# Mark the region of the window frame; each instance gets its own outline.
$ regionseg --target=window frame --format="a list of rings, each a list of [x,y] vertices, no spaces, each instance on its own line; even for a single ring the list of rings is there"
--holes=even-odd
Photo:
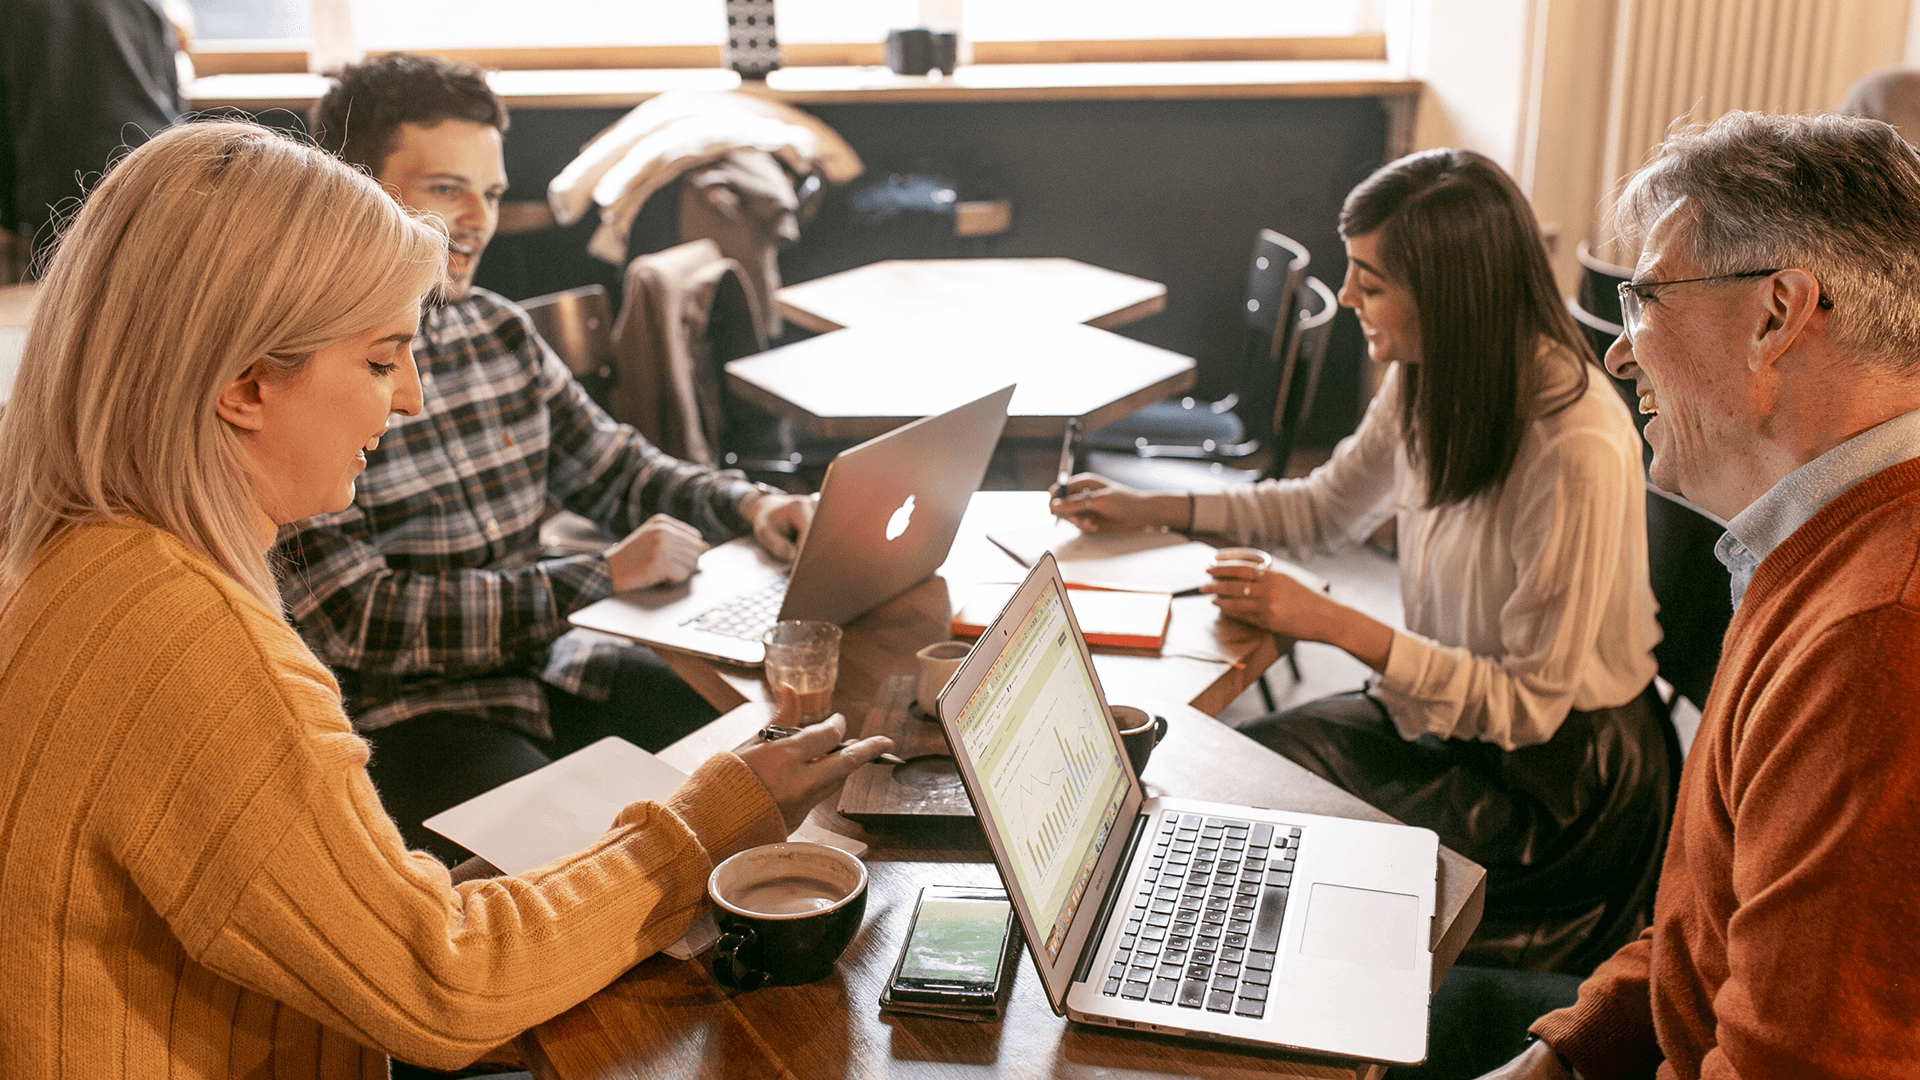
[[[1317,37],[1140,39],[1049,41],[985,41],[972,43],[974,64],[1159,63],[1239,61],[1386,61],[1387,47],[1384,33],[1369,32],[1343,36]],[[719,45],[633,45],[629,46],[555,46],[425,49],[412,51],[504,71],[527,70],[679,69],[723,67]],[[308,73],[315,42],[309,39],[195,41],[190,51],[196,75]],[[884,63],[884,46],[879,43],[782,43],[784,65],[794,67],[843,67],[878,66]]]

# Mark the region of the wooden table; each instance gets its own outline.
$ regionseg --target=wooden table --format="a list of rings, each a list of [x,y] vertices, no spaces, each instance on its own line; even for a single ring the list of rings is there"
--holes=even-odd
[[[869,844],[870,891],[865,924],[832,976],[816,984],[739,994],[715,984],[702,961],[647,960],[584,1003],[524,1034],[517,1044],[523,1058],[542,1080],[608,1080],[632,1077],[1088,1077],[1378,1077],[1379,1070],[1336,1061],[1298,1059],[1070,1024],[1052,1014],[1029,958],[1022,955],[1006,1019],[993,1025],[882,1016],[876,1003],[904,937],[918,889],[927,884],[999,884],[978,826],[906,821],[862,826],[833,812],[831,799],[813,812],[812,822]],[[1244,670],[1192,660],[1099,654],[1095,661],[1111,700],[1140,705],[1169,718],[1169,733],[1142,775],[1150,794],[1172,794],[1376,820],[1386,816],[1218,722],[1190,701],[1224,704],[1279,654],[1272,635],[1213,619],[1193,604],[1176,608],[1175,623],[1189,644],[1247,657]],[[997,575],[996,550],[982,550],[984,529],[1045,513],[1041,493],[980,493],[941,574],[846,627],[836,704],[858,730],[876,698],[898,691],[912,669],[911,650],[946,637],[945,623],[976,574]],[[682,673],[707,674],[695,686],[741,706],[663,752],[663,759],[688,770],[715,751],[739,745],[765,722],[764,690],[754,676],[683,657],[668,658]],[[1443,847],[1434,937],[1436,985],[1477,925],[1484,900],[1484,870]]]
[[[522,1058],[541,1080],[608,1080],[632,1077],[892,1077],[1235,1078],[1259,1076],[1378,1077],[1381,1071],[1350,1063],[1295,1058],[1186,1040],[1152,1038],[1068,1023],[1051,1012],[1029,957],[1021,955],[1006,1019],[988,1025],[881,1015],[877,1002],[905,936],[917,891],[926,884],[1000,884],[977,827],[867,829],[846,822],[835,827],[866,839],[871,883],[865,924],[830,978],[814,984],[736,994],[713,982],[702,960],[648,959],[591,999],[523,1035],[517,1044]],[[1190,708],[1166,707],[1170,732],[1142,774],[1150,793],[1196,796],[1382,821],[1385,816],[1232,730]],[[1484,870],[1443,847],[1434,933],[1436,982],[1451,965],[1479,918],[1484,899]],[[756,706],[714,723],[735,728],[716,741],[726,742],[762,721]],[[705,753],[703,745],[690,754],[662,754],[685,767]]]
[[[726,364],[730,392],[823,438],[871,439],[913,419],[948,410],[1011,383],[1017,384],[1004,435],[1016,438],[1060,438],[1069,419],[1078,418],[1086,431],[1101,427],[1195,384],[1195,365],[1192,358],[1095,328],[1068,322],[1013,322],[991,319],[861,325],[777,348]]]
[[[860,731],[876,704],[916,674],[913,653],[929,643],[951,639],[947,624],[977,582],[1019,582],[1028,570],[987,539],[988,532],[1050,522],[1046,492],[990,492],[974,494],[946,562],[924,583],[846,626],[834,705],[848,716],[851,730]],[[1138,705],[1151,699],[1189,706],[1208,716],[1217,715],[1284,654],[1288,643],[1246,623],[1218,618],[1209,597],[1176,596],[1165,648],[1159,653],[1100,650],[1093,659],[1110,702]],[[768,699],[759,669],[728,665],[669,650],[659,650],[670,667],[723,713],[747,702]]]
[[[925,328],[943,328],[985,314],[1015,321],[1054,321],[1114,329],[1165,309],[1166,288],[1163,284],[1064,258],[984,258],[978,259],[888,260],[785,287],[775,293],[781,315],[806,329],[821,332],[885,322],[902,322]]]

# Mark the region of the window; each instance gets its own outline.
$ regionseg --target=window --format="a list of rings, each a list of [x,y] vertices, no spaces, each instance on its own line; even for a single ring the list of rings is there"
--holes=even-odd
[[[305,40],[311,35],[310,6],[308,0],[190,0],[189,5],[194,12],[198,39],[202,42],[218,42],[236,40],[259,41],[282,41]]]
[[[789,64],[878,63],[880,45],[890,28],[959,22],[963,37],[978,44],[976,62],[1091,59],[1274,58],[1303,55],[1299,46],[1283,44],[1301,39],[1377,38],[1382,0],[825,0],[777,0],[781,43],[790,47]],[[725,22],[723,0],[190,0],[200,24],[198,51],[214,56],[271,43],[283,50],[305,48],[319,7],[347,16],[355,48],[370,52],[401,50],[465,53],[488,64],[506,67],[571,66],[708,66],[716,63]],[[1354,58],[1382,48],[1369,40],[1359,47],[1309,46],[1304,54]],[[1092,52],[1069,43],[1102,43]]]

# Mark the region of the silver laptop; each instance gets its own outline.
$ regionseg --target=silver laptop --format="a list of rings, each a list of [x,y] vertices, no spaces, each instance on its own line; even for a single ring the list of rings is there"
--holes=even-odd
[[[757,665],[764,661],[761,633],[779,619],[813,619],[845,624],[927,578],[946,558],[971,496],[978,489],[1002,431],[1013,385],[949,411],[917,420],[838,454],[824,476],[813,521],[790,570],[747,536],[703,552],[697,572],[685,583],[626,592],[583,608],[569,616],[571,624],[734,663]]]
[[[1438,837],[1425,829],[1175,798],[1146,798],[1131,769],[1051,554],[1042,558],[939,697],[940,718],[1054,1011],[1085,1023],[1402,1064],[1425,1058],[1438,868]]]

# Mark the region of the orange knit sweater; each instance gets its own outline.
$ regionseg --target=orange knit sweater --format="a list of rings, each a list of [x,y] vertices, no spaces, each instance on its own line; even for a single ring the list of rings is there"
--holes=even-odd
[[[1602,965],[1582,986],[1575,1006],[1542,1017],[1532,1028],[1592,1080],[1644,1075],[1659,1061],[1659,1076],[1727,1080],[1920,1077],[1920,459],[1888,468],[1840,496],[1789,537],[1759,567],[1728,632],[1725,650],[1685,771],[1651,929]]]
[[[386,1077],[388,1052],[434,1067],[454,1068],[585,998],[682,933],[699,908],[712,860],[784,836],[777,808],[749,769],[729,754],[708,761],[667,804],[632,804],[592,848],[522,877],[450,886],[447,872],[427,855],[405,851],[365,772],[367,745],[351,732],[331,676],[279,617],[167,534],[127,524],[79,527],[46,547],[23,585],[0,599],[0,1018],[0,1077]]]

